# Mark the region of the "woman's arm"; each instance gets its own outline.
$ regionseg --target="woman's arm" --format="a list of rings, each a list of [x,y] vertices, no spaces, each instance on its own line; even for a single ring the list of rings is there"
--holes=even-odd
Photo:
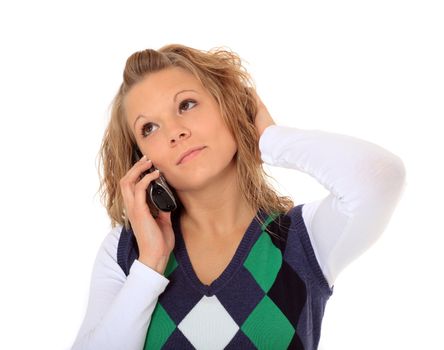
[[[88,306],[85,317],[72,348],[73,350],[100,349],[139,349],[143,347],[151,317],[159,296],[164,290],[169,282],[167,278],[137,260],[133,263],[127,277],[117,262],[117,248],[122,226],[117,226],[105,238],[97,254],[92,273]]]
[[[303,205],[303,218],[318,261],[330,287],[332,287],[339,273],[352,261],[365,251],[380,237],[388,223],[405,187],[406,172],[403,162],[398,156],[371,142],[345,135],[316,130],[306,130],[269,124],[262,133],[259,142],[262,160],[270,165],[300,170],[310,175],[330,191],[329,195],[322,199]]]

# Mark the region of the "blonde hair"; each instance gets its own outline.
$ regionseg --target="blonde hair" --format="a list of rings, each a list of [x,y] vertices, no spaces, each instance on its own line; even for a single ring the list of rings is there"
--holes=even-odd
[[[111,104],[111,116],[103,137],[99,152],[99,171],[101,203],[105,206],[113,227],[119,224],[129,228],[129,222],[125,212],[119,181],[132,166],[132,148],[136,145],[136,141],[127,123],[123,102],[128,90],[150,74],[167,68],[180,67],[193,74],[215,99],[219,106],[221,116],[237,143],[236,166],[240,190],[246,200],[256,212],[260,208],[267,214],[286,213],[295,205],[290,197],[279,196],[266,179],[267,175],[263,168],[258,145],[259,135],[254,123],[254,119],[257,111],[257,102],[251,90],[255,88],[253,81],[242,65],[241,58],[230,50],[219,48],[204,51],[178,44],[169,44],[157,50],[149,49],[135,52],[127,59],[123,74],[123,80]],[[259,222],[263,223],[257,215]]]

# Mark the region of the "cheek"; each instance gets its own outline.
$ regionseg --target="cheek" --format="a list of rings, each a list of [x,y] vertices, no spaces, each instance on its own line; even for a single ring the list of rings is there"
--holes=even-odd
[[[219,146],[220,151],[225,152],[231,153],[236,151],[237,150],[237,146],[236,141],[234,137],[230,132],[226,126],[222,125],[221,124],[220,128],[215,131],[214,138],[217,142],[220,147]]]
[[[146,141],[147,140],[142,141],[142,148],[148,159],[152,160],[153,164],[157,167],[162,170],[165,166],[165,164],[167,159],[165,156],[165,151],[161,144],[153,138],[152,140]]]

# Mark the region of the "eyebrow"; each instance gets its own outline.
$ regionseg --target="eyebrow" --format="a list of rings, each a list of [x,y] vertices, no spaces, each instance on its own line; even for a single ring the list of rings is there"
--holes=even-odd
[[[184,89],[186,90],[182,90],[178,92],[174,95],[173,101],[175,102],[178,95],[183,92],[192,91],[197,93],[197,91],[190,89]],[[146,115],[140,114],[135,120],[133,125],[133,129],[135,129],[135,126],[138,120],[142,117],[149,118],[145,116]]]

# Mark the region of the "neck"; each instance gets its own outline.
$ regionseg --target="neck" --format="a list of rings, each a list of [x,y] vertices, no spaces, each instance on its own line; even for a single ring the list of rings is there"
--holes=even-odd
[[[244,199],[233,171],[233,176],[224,178],[219,181],[213,182],[211,189],[182,194],[181,201],[184,207],[181,213],[181,219],[182,233],[186,232],[190,236],[197,236],[198,238],[219,239],[223,239],[238,233],[243,233],[256,215],[257,209],[253,207]]]

